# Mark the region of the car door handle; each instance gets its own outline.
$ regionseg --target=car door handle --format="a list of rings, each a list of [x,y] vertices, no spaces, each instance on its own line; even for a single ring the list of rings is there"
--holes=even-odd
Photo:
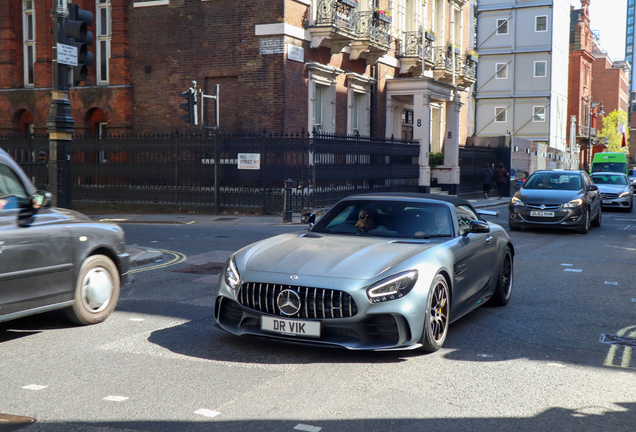
[[[493,237],[491,236],[487,236],[486,238],[486,242],[489,243],[491,243],[493,239]]]

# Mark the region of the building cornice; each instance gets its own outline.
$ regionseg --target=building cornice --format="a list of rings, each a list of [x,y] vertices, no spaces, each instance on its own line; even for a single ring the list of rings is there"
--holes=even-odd
[[[268,36],[283,35],[306,41],[311,41],[310,33],[306,30],[286,23],[273,23],[271,24],[261,24],[255,25],[255,36]]]

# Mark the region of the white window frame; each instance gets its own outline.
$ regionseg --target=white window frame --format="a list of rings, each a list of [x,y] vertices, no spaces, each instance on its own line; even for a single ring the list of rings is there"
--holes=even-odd
[[[23,73],[24,87],[34,87],[35,76],[36,44],[36,28],[35,5],[35,0],[22,0],[23,38],[23,60],[24,66]],[[28,22],[30,16],[32,27],[32,39],[28,39]],[[29,67],[33,72],[32,80],[29,79]],[[27,2],[31,2],[31,8],[27,10]],[[29,62],[29,49],[31,52],[31,59]]]
[[[545,123],[547,115],[547,110],[545,106],[533,106],[533,122]],[[537,113],[543,111],[543,120],[537,120]]]
[[[345,71],[335,67],[312,62],[307,64],[309,82],[308,89],[309,93],[308,108],[308,131],[313,131],[316,121],[316,95],[317,85],[326,87],[321,95],[321,111],[320,115],[321,119],[320,126],[320,131],[328,133],[335,133],[336,113],[336,81],[338,76]]]
[[[496,34],[499,35],[505,35],[509,34],[508,26],[509,24],[509,19],[507,18],[505,19],[497,19],[496,30]],[[502,23],[503,21],[506,25],[505,28],[505,32],[500,32],[501,25],[504,23]]]
[[[549,25],[548,20],[548,15],[540,15],[535,17],[535,32],[547,32],[548,30]],[[538,30],[538,22],[539,18],[545,18],[545,30]]]
[[[508,77],[508,63],[496,63],[496,70],[495,79],[507,79]],[[502,71],[504,76],[499,76],[499,71]],[[504,67],[500,69],[500,66]]]
[[[360,135],[365,136],[370,136],[371,130],[371,97],[372,87],[376,80],[371,77],[351,72],[346,75],[347,79],[348,95],[347,134],[354,135],[357,130]],[[357,124],[355,119],[356,108],[358,113]],[[357,96],[359,105],[356,107],[356,97]]]
[[[96,0],[96,55],[96,68],[97,84],[100,85],[109,84],[109,74],[110,76],[109,62],[111,55],[112,25],[111,13],[112,11],[111,0]],[[101,12],[105,10],[106,16],[106,23],[107,29],[103,31],[101,23]],[[106,77],[102,77],[102,55],[104,55],[105,68],[106,72]],[[105,46],[106,52],[102,53],[102,45]]]
[[[534,63],[534,67],[533,74],[534,78],[547,77],[547,61],[543,60],[541,61],[535,61]],[[545,70],[544,68],[545,74],[543,75],[537,75],[537,66],[539,63],[543,63],[545,66]]]
[[[507,107],[495,107],[495,117],[494,122],[497,123],[506,123],[507,121]],[[497,120],[497,119],[501,113],[501,111],[498,112],[498,110],[503,110],[504,118],[503,120]]]

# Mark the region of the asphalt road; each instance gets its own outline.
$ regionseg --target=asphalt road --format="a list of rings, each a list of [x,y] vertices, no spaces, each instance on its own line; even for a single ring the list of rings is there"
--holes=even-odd
[[[74,328],[57,312],[0,324],[0,413],[37,419],[19,431],[344,431],[605,431],[632,432],[636,430],[636,359],[630,347],[599,343],[602,334],[636,338],[636,287],[633,268],[636,261],[636,211],[632,213],[604,212],[602,226],[583,236],[572,232],[529,230],[510,232],[516,251],[512,300],[506,308],[483,307],[452,324],[444,348],[430,356],[417,352],[356,352],[282,344],[234,337],[214,327],[213,310],[217,276],[213,275],[232,252],[247,244],[280,233],[303,229],[298,226],[281,226],[259,219],[172,225],[156,224],[123,224],[129,244],[155,247],[165,252],[163,261],[133,269],[132,281],[124,286],[117,311],[102,325]],[[495,221],[507,227],[507,211],[501,206],[502,216]],[[0,414],[0,432],[11,428]]]

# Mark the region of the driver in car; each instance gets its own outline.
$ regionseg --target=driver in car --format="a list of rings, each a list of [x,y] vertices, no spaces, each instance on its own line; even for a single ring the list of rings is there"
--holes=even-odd
[[[378,224],[378,215],[376,211],[367,209],[362,209],[359,213],[359,219],[355,225],[359,230],[361,232],[368,232],[387,231],[386,227]]]

